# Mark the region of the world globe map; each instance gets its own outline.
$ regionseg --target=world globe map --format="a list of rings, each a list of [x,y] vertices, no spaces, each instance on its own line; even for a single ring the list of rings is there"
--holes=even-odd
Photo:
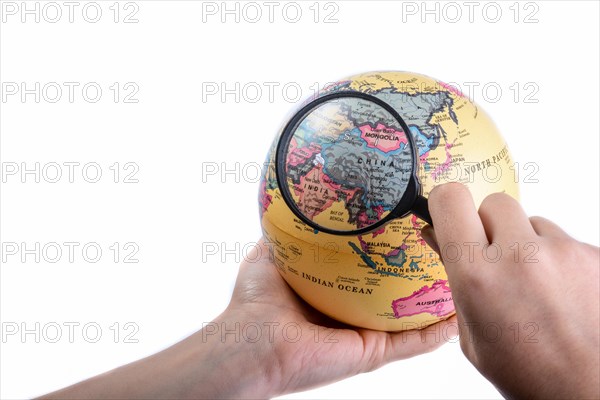
[[[320,226],[341,231],[350,231],[370,226],[382,219],[394,209],[404,194],[412,172],[412,154],[406,134],[391,114],[373,102],[355,97],[343,97],[328,101],[310,112],[295,129],[286,152],[286,172],[288,188],[300,213]]]
[[[385,111],[356,99],[343,97],[338,101],[326,103],[300,123],[289,144],[286,161],[288,189],[303,212],[316,222],[325,219],[342,229],[351,230],[367,225],[388,213],[404,190],[402,166],[407,155],[407,133],[413,137],[418,157],[418,175],[425,196],[437,185],[447,182],[460,182],[468,186],[477,205],[489,194],[502,191],[518,199],[518,186],[511,168],[513,164],[506,144],[488,115],[453,86],[420,74],[388,71],[359,74],[327,86],[305,103],[330,93],[361,92],[374,96],[391,106],[407,124],[409,132],[404,132]],[[274,263],[290,287],[309,304],[330,317],[353,326],[390,331],[421,328],[452,316],[455,312],[451,292],[441,260],[420,236],[425,223],[413,215],[394,220],[368,233],[346,236],[324,233],[307,225],[292,212],[284,200],[277,179],[275,164],[278,135],[268,153],[259,191],[259,207],[262,230]]]

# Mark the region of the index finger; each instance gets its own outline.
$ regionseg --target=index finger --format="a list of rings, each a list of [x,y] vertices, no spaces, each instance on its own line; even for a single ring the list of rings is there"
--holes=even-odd
[[[434,225],[435,234],[448,275],[453,275],[457,265],[469,257],[461,257],[444,259],[443,254],[449,248],[449,244],[455,244],[462,252],[470,242],[480,245],[488,244],[486,233],[470,192],[465,186],[459,183],[447,183],[434,188],[429,195],[428,206]]]

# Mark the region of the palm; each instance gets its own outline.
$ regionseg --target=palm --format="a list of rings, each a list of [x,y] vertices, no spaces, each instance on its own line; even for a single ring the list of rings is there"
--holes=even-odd
[[[443,340],[435,340],[439,335],[428,335],[428,330],[442,328],[437,324],[424,330],[391,333],[351,327],[337,322],[318,312],[297,296],[289,287],[266,255],[256,262],[246,262],[241,265],[229,310],[239,316],[241,320],[250,321],[261,324],[272,323],[278,329],[269,344],[273,346],[278,371],[279,381],[283,386],[285,392],[297,391],[339,380],[363,372],[373,370],[389,362],[410,357],[431,351],[443,344]],[[444,324],[454,323],[454,319],[439,323]],[[265,246],[262,254],[268,253]]]

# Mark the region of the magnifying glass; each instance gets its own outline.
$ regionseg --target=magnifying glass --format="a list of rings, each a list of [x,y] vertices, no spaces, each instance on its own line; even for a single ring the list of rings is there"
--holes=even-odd
[[[374,96],[360,92],[338,92],[320,97],[303,107],[287,124],[280,138],[276,153],[276,178],[284,200],[297,217],[315,230],[335,235],[354,235],[368,233],[395,219],[404,217],[411,213],[432,225],[426,198],[421,195],[422,189],[417,176],[418,155],[414,140],[406,123],[391,106]]]

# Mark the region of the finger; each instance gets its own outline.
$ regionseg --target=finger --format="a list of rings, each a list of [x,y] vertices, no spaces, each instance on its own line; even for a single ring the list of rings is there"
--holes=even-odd
[[[488,244],[484,228],[476,209],[470,191],[460,183],[448,183],[434,188],[429,195],[429,208],[434,224],[435,238],[441,252],[443,262],[450,280],[458,279],[459,265],[469,258],[461,257],[449,257],[444,261],[444,252],[449,251],[451,246],[461,248],[465,243],[474,242]]]
[[[427,225],[422,228],[421,232],[421,236],[426,243],[439,255],[440,253],[439,244],[438,246],[436,235],[435,237],[435,232],[432,226],[431,225]]]
[[[536,234],[525,212],[517,200],[505,193],[495,193],[486,197],[480,206],[479,213],[482,222],[488,239],[490,243],[495,241],[510,240],[517,238],[530,236]]]
[[[250,250],[244,257],[239,268],[239,275],[254,274],[259,273],[263,274],[276,275],[277,271],[272,267],[273,261],[272,256],[273,258],[272,250],[265,242],[265,241],[262,237]]]
[[[531,224],[536,233],[540,236],[552,237],[556,237],[560,238],[569,236],[565,231],[553,222],[547,219],[537,216],[529,218]]]
[[[288,286],[277,270],[273,262],[271,250],[266,242],[261,238],[257,243],[245,257],[240,266],[233,293],[232,300],[242,303],[264,301],[271,297],[282,296],[289,301],[296,298],[288,287]]]
[[[441,245],[450,241],[466,241],[476,239],[484,239],[486,238],[484,229],[476,209],[470,192],[464,185],[457,183],[449,183],[435,187],[431,192],[429,198],[429,208],[434,223],[434,227],[438,244]]]
[[[388,338],[388,343],[385,350],[384,359],[386,363],[389,362],[408,358],[433,351],[446,343],[455,341],[458,334],[458,325],[455,315],[450,318],[431,325],[423,329],[417,329],[393,333],[389,333]]]

